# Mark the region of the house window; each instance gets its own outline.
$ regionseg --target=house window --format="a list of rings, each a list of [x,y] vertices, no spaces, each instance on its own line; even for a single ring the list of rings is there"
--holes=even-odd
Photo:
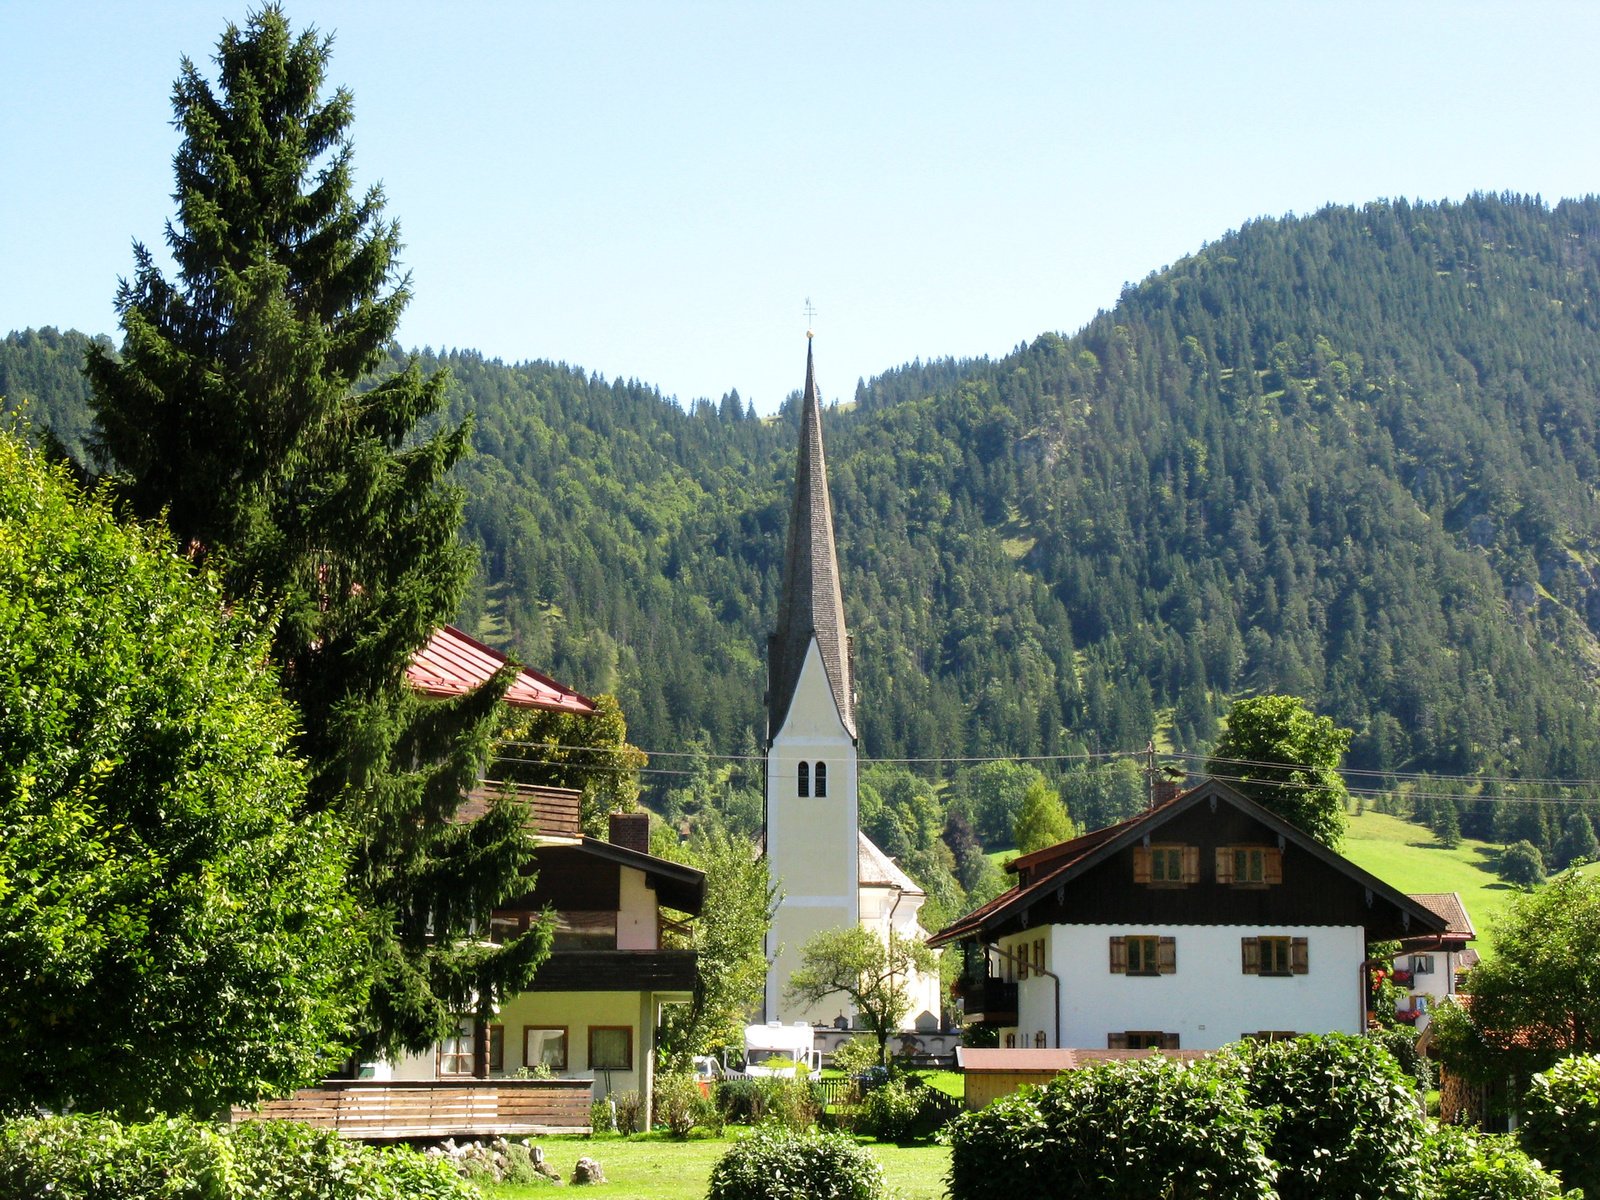
[[[469,1018],[461,1018],[453,1031],[440,1041],[437,1050],[437,1075],[442,1076],[469,1076],[474,1074],[474,1050],[473,1021]]]
[[[1042,1049],[1046,1047],[1047,1043],[1046,1034],[1042,1029],[1036,1032],[1034,1039],[1034,1047]]]
[[[1157,887],[1181,887],[1199,881],[1199,847],[1172,844],[1166,845],[1138,846],[1134,848],[1134,883]]]
[[[588,1032],[588,1065],[590,1070],[632,1070],[632,1029],[627,1026],[590,1026]]]
[[[1308,939],[1279,936],[1261,936],[1241,939],[1242,973],[1268,976],[1283,976],[1308,973]]]
[[[797,787],[797,795],[802,798],[808,798],[810,794],[810,768],[808,763],[803,761],[798,764]]]
[[[616,928],[617,914],[615,910],[564,910],[557,913],[552,946],[556,950],[616,950]]]
[[[524,1041],[523,1064],[528,1069],[543,1067],[555,1072],[565,1072],[568,1068],[568,1032],[566,1027],[534,1026],[524,1026]]]
[[[1110,962],[1110,973],[1117,974],[1150,976],[1161,974],[1174,974],[1176,967],[1175,938],[1150,935],[1128,935],[1109,938]]]
[[[1179,1049],[1179,1034],[1160,1031],[1140,1030],[1130,1030],[1109,1033],[1107,1039],[1108,1049],[1146,1050],[1151,1049]]]
[[[1261,888],[1282,883],[1282,851],[1275,847],[1265,846],[1223,846],[1216,850],[1216,874],[1218,883],[1241,888]]]
[[[1430,974],[1434,972],[1434,959],[1432,955],[1413,955],[1411,959],[1411,969],[1414,975],[1419,974]]]
[[[489,1029],[489,1061],[488,1068],[491,1073],[500,1074],[504,1073],[505,1030],[503,1024],[490,1024]]]
[[[1295,1031],[1277,1030],[1265,1030],[1261,1031],[1249,1032],[1241,1034],[1242,1040],[1251,1041],[1273,1042],[1293,1040],[1299,1036]]]
[[[815,764],[814,777],[814,795],[818,798],[827,798],[827,770],[826,763],[820,761]]]

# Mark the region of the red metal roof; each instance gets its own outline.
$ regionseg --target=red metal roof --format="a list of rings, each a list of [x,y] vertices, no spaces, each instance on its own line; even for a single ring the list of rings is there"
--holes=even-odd
[[[435,632],[425,646],[415,654],[406,673],[407,682],[422,694],[444,698],[458,697],[473,691],[487,681],[509,661],[506,656],[484,645],[452,626],[445,625]],[[533,670],[521,668],[505,697],[505,702],[514,707],[592,715],[595,706],[590,699]]]

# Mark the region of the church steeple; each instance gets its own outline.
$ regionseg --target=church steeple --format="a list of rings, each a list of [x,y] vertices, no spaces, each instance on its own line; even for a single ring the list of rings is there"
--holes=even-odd
[[[815,384],[813,355],[808,333],[806,372],[792,506],[777,627],[769,642],[768,711],[768,742],[777,735],[787,717],[811,640],[815,637],[833,699],[846,732],[855,739],[854,687],[848,635],[846,631],[823,446],[820,407]]]

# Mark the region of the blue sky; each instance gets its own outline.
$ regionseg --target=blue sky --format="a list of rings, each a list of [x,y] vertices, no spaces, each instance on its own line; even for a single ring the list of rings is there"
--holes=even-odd
[[[1074,331],[1133,281],[1253,218],[1383,197],[1458,198],[1474,190],[1536,192],[1548,200],[1600,191],[1600,113],[1592,59],[1600,40],[1600,5],[1584,3],[826,3],[338,3],[285,0],[290,20],[336,34],[330,78],[354,91],[357,181],[382,182],[403,233],[415,296],[399,333],[405,344],[470,347],[509,360],[548,358],[651,383],[684,401],[736,389],[765,413],[802,381],[806,297],[815,303],[819,381],[827,397],[848,399],[857,380],[918,357],[998,355],[1046,330]],[[0,331],[47,324],[116,334],[112,299],[135,238],[157,247],[172,207],[170,89],[182,54],[206,63],[226,22],[246,18],[247,3],[0,0],[0,163]]]

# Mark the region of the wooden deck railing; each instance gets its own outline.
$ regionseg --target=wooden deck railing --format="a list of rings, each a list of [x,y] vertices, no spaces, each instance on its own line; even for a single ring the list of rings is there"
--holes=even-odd
[[[257,1109],[234,1109],[234,1120],[293,1120],[336,1131],[342,1137],[373,1141],[589,1132],[591,1080],[532,1080],[510,1079],[451,1082],[327,1081],[320,1087],[300,1090],[289,1097],[268,1102]]]

